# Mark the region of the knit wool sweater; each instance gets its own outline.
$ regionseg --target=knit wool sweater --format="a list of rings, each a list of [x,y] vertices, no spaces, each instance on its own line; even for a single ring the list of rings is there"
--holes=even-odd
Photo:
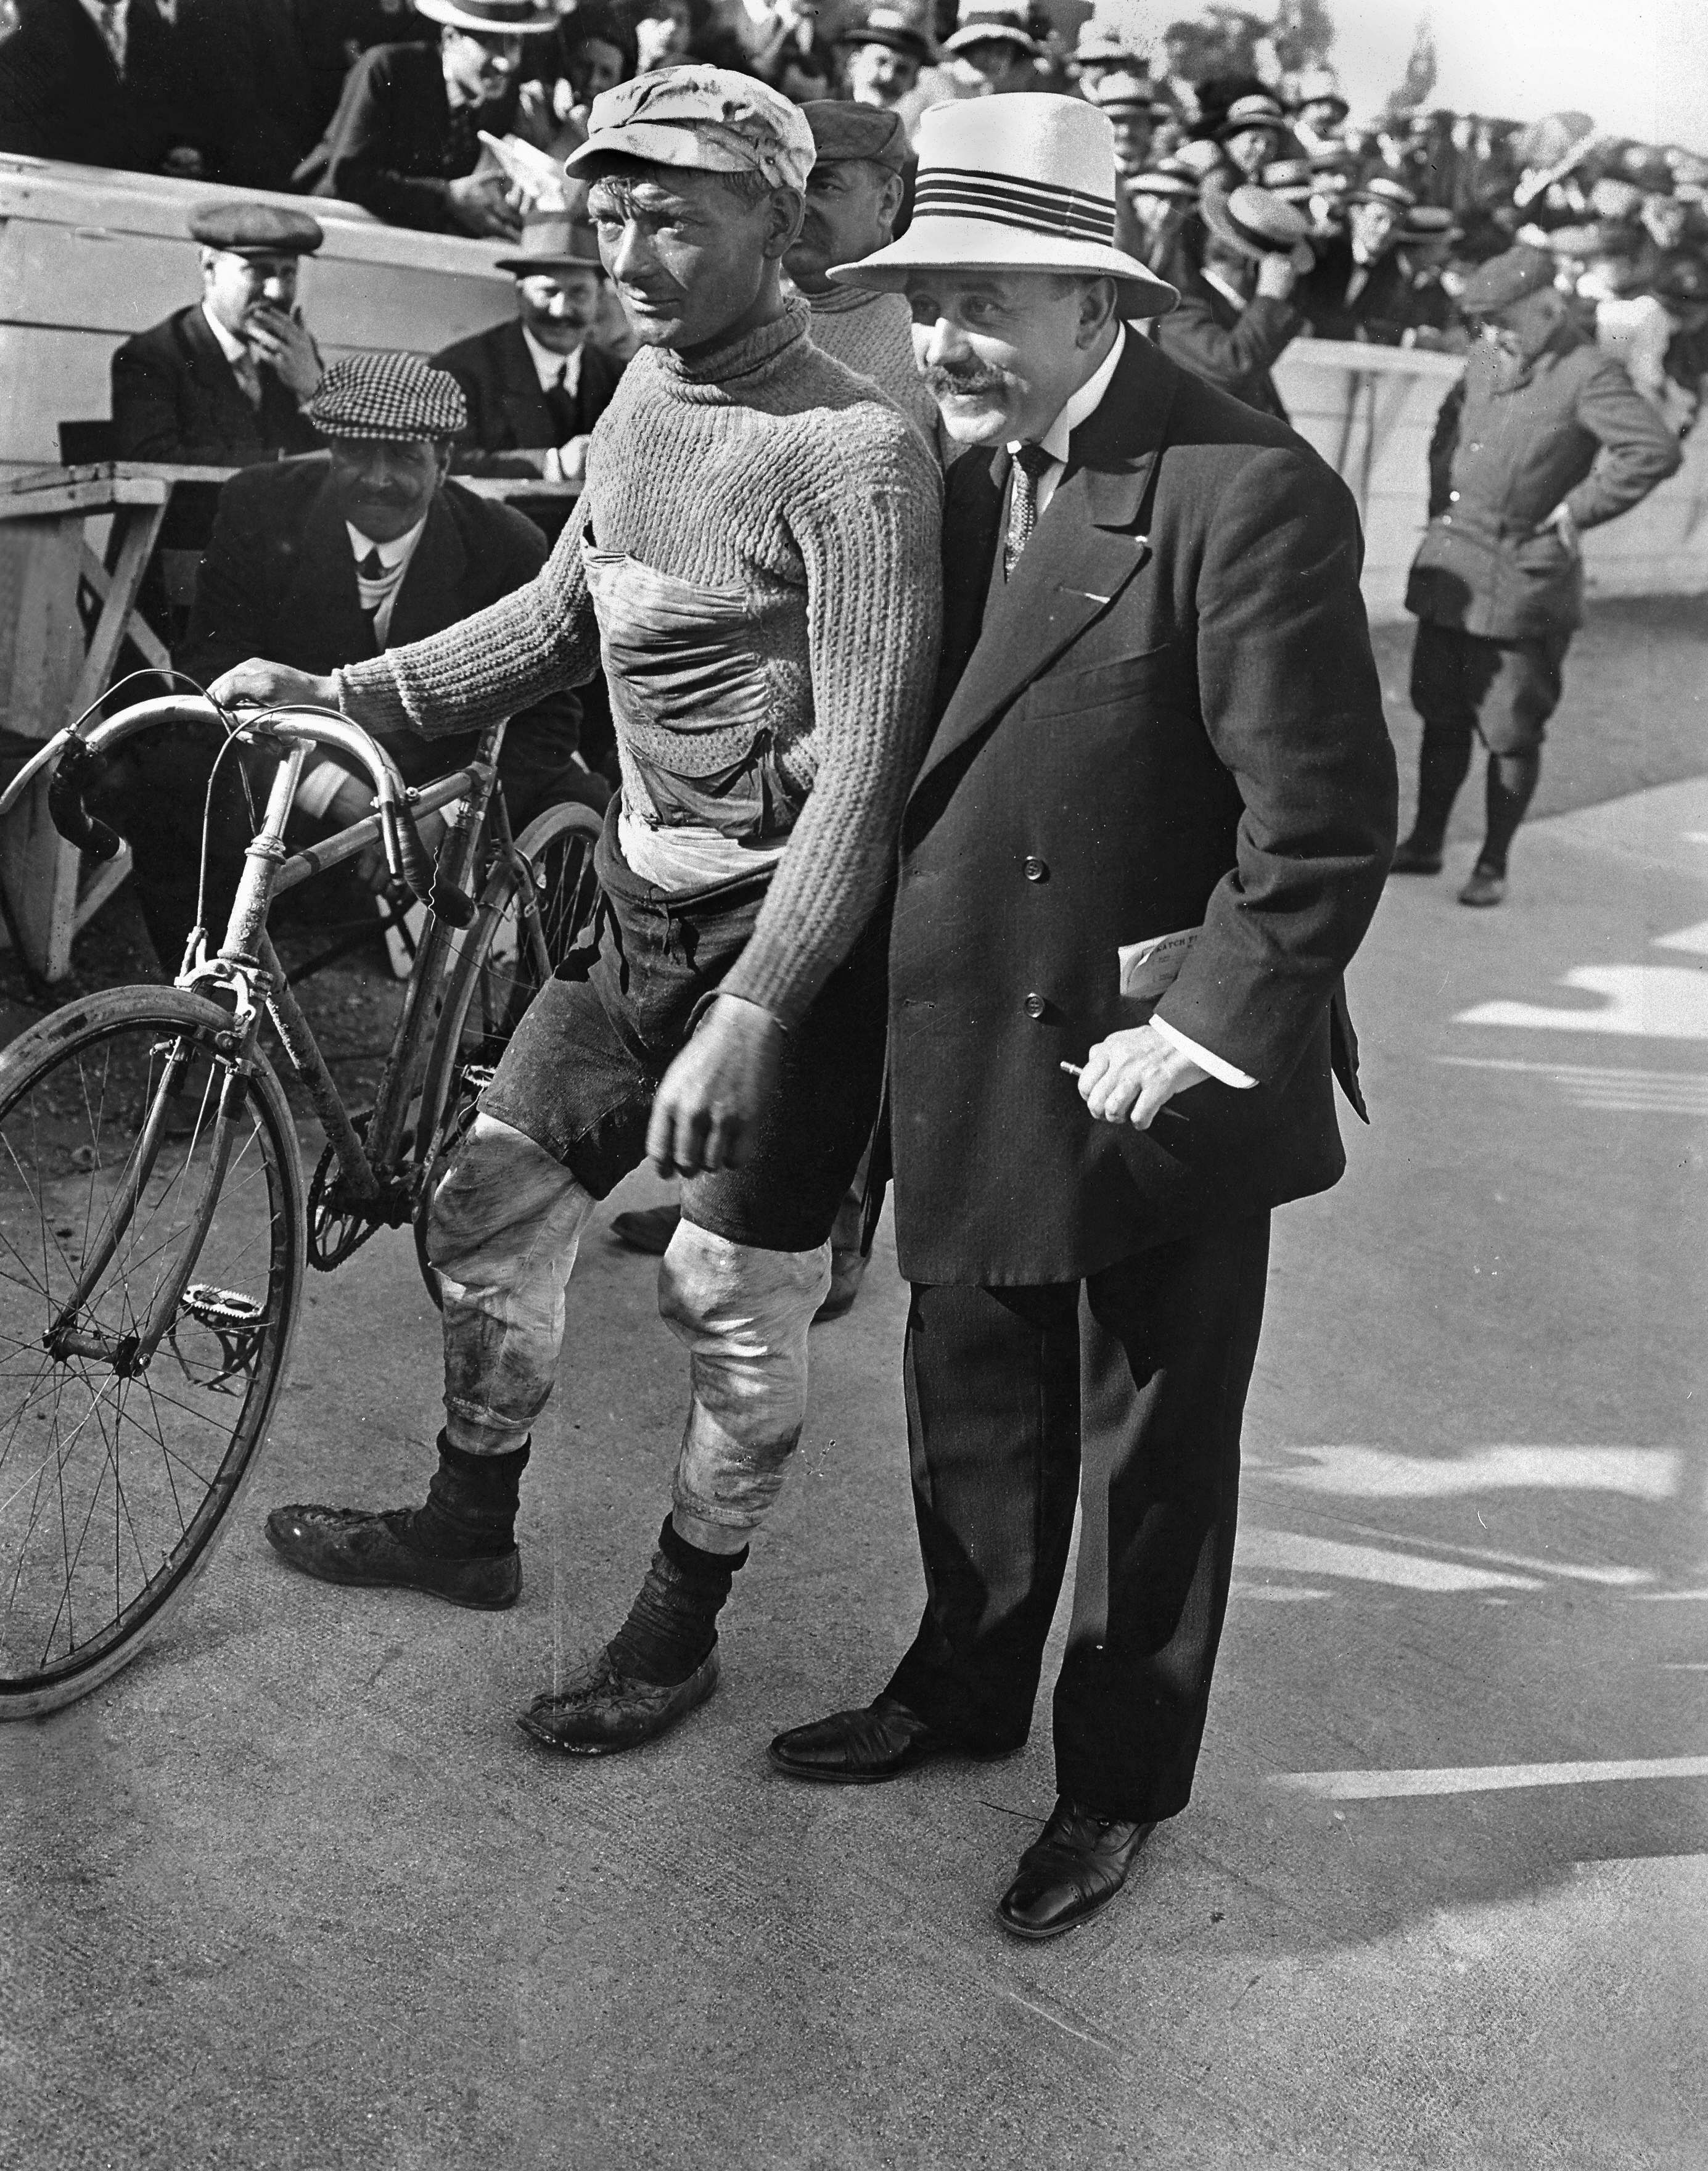
[[[592,677],[600,662],[599,635],[582,558],[582,537],[685,582],[742,589],[754,599],[752,636],[771,689],[769,721],[777,759],[806,796],[747,948],[723,985],[794,1026],[849,951],[878,900],[893,865],[902,805],[924,748],[940,628],[940,476],[924,440],[870,384],[812,345],[806,308],[792,303],[779,319],[692,364],[658,348],[638,353],[591,437],[586,490],[539,578],[447,632],[340,670],[336,678],[344,713],[371,730],[416,729],[429,736],[481,726]],[[618,722],[625,807],[645,818],[651,804]]]
[[[811,296],[811,331],[815,344],[857,373],[869,377],[915,424],[941,457],[941,426],[937,405],[916,368],[912,337],[912,313],[905,298],[899,294],[844,287],[827,295]]]

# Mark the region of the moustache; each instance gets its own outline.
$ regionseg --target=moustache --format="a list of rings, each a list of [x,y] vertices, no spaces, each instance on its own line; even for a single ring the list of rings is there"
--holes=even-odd
[[[1009,381],[1003,372],[988,368],[957,369],[935,365],[924,373],[924,383],[934,397],[973,396],[980,393],[1001,391]]]

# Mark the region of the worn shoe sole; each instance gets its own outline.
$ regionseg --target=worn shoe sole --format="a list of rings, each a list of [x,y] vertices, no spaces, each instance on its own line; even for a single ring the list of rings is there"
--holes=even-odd
[[[779,1753],[775,1741],[768,1749],[768,1758],[773,1768],[788,1777],[817,1784],[843,1786],[878,1785],[889,1782],[929,1762],[956,1760],[977,1763],[1002,1761],[1017,1754],[1023,1743],[987,1750],[977,1750],[930,1743],[882,1769],[848,1771],[798,1763]]]
[[[495,1611],[512,1608],[521,1595],[522,1574],[519,1551],[479,1562],[447,1561],[443,1579],[399,1562],[388,1568],[341,1559],[327,1547],[314,1544],[310,1534],[292,1525],[287,1509],[270,1513],[264,1527],[270,1545],[289,1566],[316,1579],[346,1587],[410,1589],[469,1610]]]
[[[550,1716],[554,1706],[573,1707],[572,1698],[540,1697],[517,1723],[533,1740],[561,1756],[592,1757],[624,1753],[662,1735],[713,1694],[719,1678],[719,1659],[716,1646],[686,1681],[667,1691],[659,1691],[657,1702],[636,1711],[621,1732],[587,1733],[581,1738],[566,1738],[562,1722],[554,1727]],[[635,1691],[631,1687],[628,1691],[632,1703]]]

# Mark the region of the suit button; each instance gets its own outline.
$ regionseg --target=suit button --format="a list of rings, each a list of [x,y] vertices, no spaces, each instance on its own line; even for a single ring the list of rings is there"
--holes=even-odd
[[[1023,872],[1027,881],[1036,883],[1045,882],[1049,875],[1046,863],[1040,858],[1030,855],[1023,860]]]
[[[1455,490],[1449,492],[1449,502],[1458,502],[1460,499],[1460,493]]]
[[[1027,994],[1025,999],[1024,1008],[1026,1015],[1034,1021],[1041,1020],[1045,1015],[1047,1006],[1046,1000],[1041,994],[1035,991]]]

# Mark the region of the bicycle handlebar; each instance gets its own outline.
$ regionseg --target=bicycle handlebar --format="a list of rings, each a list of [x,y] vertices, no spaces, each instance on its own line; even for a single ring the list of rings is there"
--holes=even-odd
[[[475,900],[438,874],[416,828],[406,787],[391,757],[368,732],[344,717],[318,708],[285,706],[241,713],[235,731],[256,738],[336,748],[359,765],[373,785],[388,868],[423,905],[456,928],[467,926],[475,915]],[[83,796],[94,759],[141,731],[170,721],[214,722],[230,732],[234,728],[227,713],[207,700],[175,695],[134,704],[81,735],[70,726],[49,739],[0,795],[0,817],[9,812],[38,776],[56,761],[48,792],[49,813],[56,828],[69,842],[100,860],[115,857],[123,841],[110,825],[88,814]]]

